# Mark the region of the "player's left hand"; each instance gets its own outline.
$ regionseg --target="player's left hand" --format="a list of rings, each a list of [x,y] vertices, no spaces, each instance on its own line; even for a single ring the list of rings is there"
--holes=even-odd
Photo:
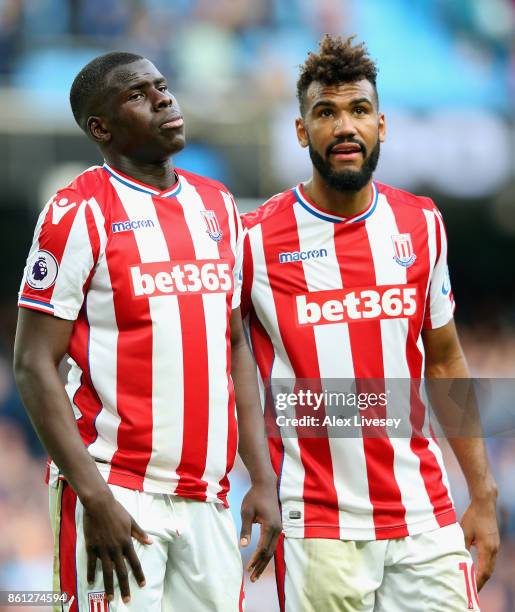
[[[462,517],[461,526],[464,532],[466,548],[470,550],[471,545],[476,545],[478,556],[478,567],[476,571],[476,581],[479,592],[493,572],[496,558],[500,543],[500,539],[496,515],[496,503],[495,494],[484,499],[472,501]]]
[[[242,526],[240,536],[240,546],[245,547],[251,542],[252,523],[257,523],[261,525],[259,542],[256,549],[245,569],[251,573],[250,578],[252,582],[256,581],[260,576],[273,556],[282,527],[281,518],[277,498],[277,491],[274,481],[269,483],[253,484],[243,499],[241,508]]]

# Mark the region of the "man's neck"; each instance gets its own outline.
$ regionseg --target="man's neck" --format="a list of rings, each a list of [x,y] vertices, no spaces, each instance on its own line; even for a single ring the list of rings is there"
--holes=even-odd
[[[314,172],[312,178],[304,184],[304,189],[307,196],[318,206],[330,212],[347,217],[356,215],[363,211],[369,206],[372,195],[372,180],[360,191],[352,191],[344,192],[336,190],[328,185],[317,172]]]
[[[148,163],[133,160],[123,156],[106,155],[105,159],[108,165],[121,172],[147,185],[154,187],[160,191],[164,191],[175,184],[177,180],[177,176],[173,165],[170,159],[166,159],[160,162]]]

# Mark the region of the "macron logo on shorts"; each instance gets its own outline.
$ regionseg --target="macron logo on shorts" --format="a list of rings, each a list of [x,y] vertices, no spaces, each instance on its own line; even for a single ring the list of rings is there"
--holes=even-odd
[[[140,229],[145,228],[154,227],[155,225],[153,219],[142,219],[138,220],[117,221],[112,223],[112,229],[113,233],[117,233]]]

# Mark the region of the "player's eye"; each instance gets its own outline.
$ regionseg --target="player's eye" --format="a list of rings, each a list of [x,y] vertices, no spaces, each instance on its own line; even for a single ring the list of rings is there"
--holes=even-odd
[[[327,108],[320,110],[320,116],[323,117],[329,117],[333,115],[333,110],[328,108]]]
[[[131,94],[128,99],[132,101],[132,100],[136,100],[143,96],[142,92],[135,92]]]
[[[364,107],[360,106],[359,106],[354,109],[355,114],[361,115],[366,114],[366,110]]]
[[[163,92],[167,91],[168,87],[166,84],[165,84],[158,86],[158,90]]]

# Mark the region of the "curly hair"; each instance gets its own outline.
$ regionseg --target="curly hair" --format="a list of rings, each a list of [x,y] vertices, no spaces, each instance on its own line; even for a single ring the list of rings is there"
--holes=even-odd
[[[377,104],[378,100],[376,80],[378,71],[376,65],[371,59],[364,43],[352,44],[355,36],[351,36],[344,40],[341,36],[331,36],[326,33],[319,45],[319,53],[309,52],[307,60],[301,67],[299,78],[297,82],[297,96],[302,114],[305,110],[305,95],[310,84],[315,81],[328,86],[344,83],[354,82],[365,78],[373,85]]]

